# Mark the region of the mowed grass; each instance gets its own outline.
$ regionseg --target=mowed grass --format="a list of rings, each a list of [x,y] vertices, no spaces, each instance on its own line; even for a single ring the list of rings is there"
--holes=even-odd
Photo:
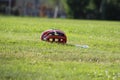
[[[114,21],[108,21],[86,20],[80,20],[58,19],[49,19],[26,17],[10,17],[0,16],[0,80],[88,80],[86,79],[93,80],[120,80],[120,22]],[[43,31],[47,30],[48,29],[59,29],[65,32],[67,36],[68,40],[67,44],[65,45],[58,44],[45,42],[40,40],[40,36]],[[76,44],[83,45],[87,45],[90,47],[86,49],[79,47],[74,46]]]

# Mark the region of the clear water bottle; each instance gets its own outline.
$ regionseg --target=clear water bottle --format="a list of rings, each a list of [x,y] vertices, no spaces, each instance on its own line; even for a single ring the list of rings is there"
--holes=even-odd
[[[89,48],[89,46],[87,45],[77,45],[79,44],[75,45],[76,47],[85,48]]]

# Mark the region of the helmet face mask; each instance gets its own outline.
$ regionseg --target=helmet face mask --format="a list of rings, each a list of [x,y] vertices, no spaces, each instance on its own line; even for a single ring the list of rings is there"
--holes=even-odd
[[[67,41],[67,38],[64,32],[63,32],[59,30],[51,30],[53,29],[45,31],[44,31],[41,36],[41,40],[45,41],[50,42],[63,43],[64,45]]]

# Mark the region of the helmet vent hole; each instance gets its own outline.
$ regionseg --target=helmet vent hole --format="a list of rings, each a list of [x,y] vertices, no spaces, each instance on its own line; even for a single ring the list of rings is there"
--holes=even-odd
[[[54,39],[50,38],[49,41],[52,42],[53,40]]]
[[[60,41],[63,41],[63,39],[60,39]]]
[[[60,40],[56,39],[55,38],[55,42],[58,42]]]

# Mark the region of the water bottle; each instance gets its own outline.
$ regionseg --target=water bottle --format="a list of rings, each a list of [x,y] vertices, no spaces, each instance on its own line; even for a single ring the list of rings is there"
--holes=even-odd
[[[76,47],[85,48],[89,48],[89,46],[87,45],[77,45],[79,44],[75,45]]]

